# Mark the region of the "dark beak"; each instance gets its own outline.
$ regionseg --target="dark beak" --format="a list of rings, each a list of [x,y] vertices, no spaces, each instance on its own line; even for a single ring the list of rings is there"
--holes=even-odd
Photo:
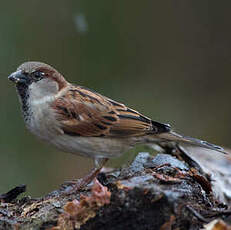
[[[17,84],[25,84],[27,82],[27,78],[25,74],[20,70],[19,70],[15,72],[14,72],[10,75],[8,77],[9,80]]]

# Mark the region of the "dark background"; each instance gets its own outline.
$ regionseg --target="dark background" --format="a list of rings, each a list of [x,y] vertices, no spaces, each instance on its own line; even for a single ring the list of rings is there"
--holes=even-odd
[[[201,1],[190,0],[184,1],[115,1],[59,0],[41,1],[37,0],[23,1],[9,0],[0,3],[0,125],[1,129],[0,140],[0,193],[5,192],[14,186],[23,183],[28,185],[28,193],[34,196],[40,196],[55,188],[65,180],[77,178],[86,174],[93,165],[91,160],[78,157],[58,151],[54,148],[39,141],[26,130],[21,115],[18,100],[12,83],[7,80],[7,76],[12,72],[23,62],[30,60],[42,61],[54,66],[70,81],[86,86],[132,107],[156,120],[169,123],[178,131],[184,134],[204,139],[217,144],[231,147],[230,139],[231,119],[230,101],[231,95],[230,87],[231,81],[231,18],[230,13],[231,1],[220,2],[207,0]]]

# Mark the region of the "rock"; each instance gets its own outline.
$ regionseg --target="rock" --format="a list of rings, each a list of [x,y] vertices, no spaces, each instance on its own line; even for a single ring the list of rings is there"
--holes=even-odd
[[[68,185],[61,186],[59,190],[54,191],[42,198],[36,199],[28,198],[24,198],[20,200],[10,201],[12,203],[0,202],[0,229],[69,229],[94,230],[98,229],[103,230],[122,230],[126,229],[139,230],[159,229],[164,230],[177,229],[186,230],[200,229],[208,223],[218,218],[218,217],[229,217],[231,213],[228,206],[217,200],[213,193],[213,188],[209,179],[196,169],[192,167],[186,162],[180,160],[173,156],[166,154],[159,154],[153,157],[146,153],[140,153],[129,167],[101,174],[99,177],[101,184],[97,181],[83,190],[70,195],[63,193]],[[225,220],[229,222],[228,218]]]

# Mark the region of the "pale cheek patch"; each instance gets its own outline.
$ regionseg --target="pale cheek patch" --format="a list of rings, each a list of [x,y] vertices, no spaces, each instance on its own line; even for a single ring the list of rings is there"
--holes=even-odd
[[[55,96],[58,92],[58,86],[56,82],[51,82],[50,80],[44,79],[46,80],[40,80],[42,81],[32,83],[29,87],[29,92],[30,90],[29,96],[30,94],[30,100],[31,104],[35,104],[35,105],[49,102],[55,99]]]

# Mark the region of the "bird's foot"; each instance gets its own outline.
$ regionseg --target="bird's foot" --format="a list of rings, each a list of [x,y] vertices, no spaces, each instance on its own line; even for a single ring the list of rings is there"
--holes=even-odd
[[[65,191],[64,193],[68,194],[72,194],[77,192],[85,188],[88,184],[92,182],[94,178],[96,178],[107,161],[108,159],[104,158],[106,159],[102,159],[99,165],[96,166],[98,167],[93,168],[89,174],[82,178],[78,180],[73,180],[65,182],[64,186],[65,185],[69,185],[71,186],[67,186]]]
[[[94,168],[90,173],[81,179],[78,179],[65,182],[65,184],[63,185],[67,186],[65,192],[67,194],[72,194],[77,192],[85,188],[86,188],[86,186],[92,182],[94,178],[96,178],[99,173],[101,169],[102,168]]]

